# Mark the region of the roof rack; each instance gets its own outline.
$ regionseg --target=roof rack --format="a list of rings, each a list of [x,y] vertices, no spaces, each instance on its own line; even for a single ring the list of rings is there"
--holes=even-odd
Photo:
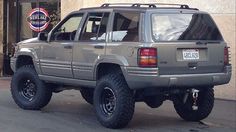
[[[105,7],[118,6],[127,6],[131,5],[132,7],[133,3],[106,3],[102,5],[101,6],[101,7]]]
[[[134,7],[138,7],[136,8],[141,7],[156,8],[159,6],[176,6],[180,8],[181,9],[188,9],[199,10],[196,8],[190,8],[188,5],[184,4],[175,4],[159,3],[148,3],[150,4],[146,3],[106,3],[100,6],[104,8],[106,7],[117,6],[123,6],[128,7],[126,6]]]
[[[182,9],[190,9],[190,7],[186,4],[174,4],[160,3],[153,3],[157,5],[170,6],[178,6]]]
[[[146,4],[136,3],[131,5],[133,6],[131,7],[135,7],[148,6],[150,8],[156,8],[156,5],[154,4]]]

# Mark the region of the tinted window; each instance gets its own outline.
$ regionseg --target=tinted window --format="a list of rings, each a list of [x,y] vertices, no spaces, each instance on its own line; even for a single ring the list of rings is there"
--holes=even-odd
[[[77,14],[75,15],[74,15],[68,18],[66,18],[66,20],[59,26],[57,28],[53,33],[51,39],[52,40],[74,40],[76,33],[80,23],[83,16],[83,14]]]
[[[222,37],[218,29],[213,21],[209,15],[205,14],[154,14],[156,15],[152,15],[152,23],[153,37],[155,41],[167,41],[186,40],[222,40]]]
[[[114,21],[113,25],[112,40],[113,41],[117,42],[124,41],[128,41],[135,42],[139,41],[139,26],[140,14],[138,13],[115,13]]]
[[[106,36],[107,22],[108,24],[109,13],[89,13],[85,24],[82,31],[80,38],[80,40],[85,41],[105,41]]]

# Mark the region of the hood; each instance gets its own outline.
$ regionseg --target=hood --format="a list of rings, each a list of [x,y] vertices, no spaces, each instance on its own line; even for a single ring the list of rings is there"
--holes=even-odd
[[[36,36],[35,38],[31,38],[31,39],[24,40],[18,43],[19,44],[33,43],[35,43],[39,42],[38,38]]]

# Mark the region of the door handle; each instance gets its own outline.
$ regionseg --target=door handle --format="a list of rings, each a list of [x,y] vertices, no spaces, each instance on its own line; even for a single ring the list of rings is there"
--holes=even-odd
[[[72,45],[65,45],[64,48],[67,49],[72,49]]]
[[[100,45],[95,45],[94,48],[99,49],[104,49],[104,46]]]

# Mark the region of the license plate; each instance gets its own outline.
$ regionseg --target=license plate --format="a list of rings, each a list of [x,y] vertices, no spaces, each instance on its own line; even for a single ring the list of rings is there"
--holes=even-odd
[[[183,60],[198,60],[199,58],[199,50],[197,49],[185,49],[181,52],[183,53]]]

